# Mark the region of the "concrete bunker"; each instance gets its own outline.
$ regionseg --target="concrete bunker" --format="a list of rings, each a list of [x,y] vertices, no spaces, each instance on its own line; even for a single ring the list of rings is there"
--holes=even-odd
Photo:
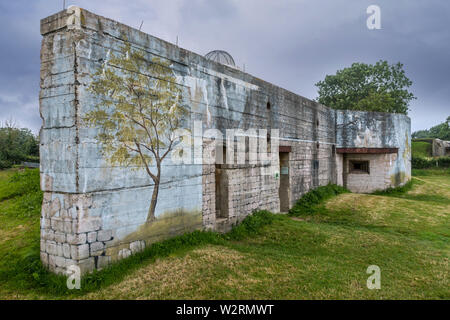
[[[343,186],[354,192],[369,193],[378,190],[385,189],[387,185],[391,185],[390,165],[388,165],[397,159],[398,148],[338,148],[337,152],[342,160],[343,164],[342,176]],[[395,183],[395,185],[400,185],[401,181]]]
[[[64,273],[70,265],[80,266],[82,274],[104,268],[113,262],[140,251],[153,242],[194,230],[226,231],[255,210],[265,209],[274,212],[286,212],[298,198],[313,188],[331,183],[345,185],[359,193],[405,184],[410,178],[410,119],[403,115],[385,113],[335,110],[240,71],[236,68],[216,62],[125,25],[74,6],[41,20],[42,37],[40,111],[43,123],[40,133],[41,187],[44,192],[41,221],[41,261],[53,272]],[[190,113],[184,120],[195,146],[189,154],[190,163],[176,163],[170,159],[163,162],[159,193],[153,219],[146,221],[154,185],[139,167],[110,165],[102,152],[103,145],[97,139],[99,128],[86,126],[82,120],[102,99],[88,90],[95,72],[103,67],[112,53],[117,53],[126,42],[139,52],[149,61],[156,56],[170,66],[177,86],[181,91],[182,100]],[[218,151],[206,132],[213,130],[225,137],[228,129],[241,130],[247,134],[246,141],[250,140],[253,131],[261,138],[257,149],[245,148],[245,163],[210,163],[204,156]],[[368,161],[369,174],[348,173],[350,160],[355,170],[356,161]],[[250,161],[256,155],[257,162]]]

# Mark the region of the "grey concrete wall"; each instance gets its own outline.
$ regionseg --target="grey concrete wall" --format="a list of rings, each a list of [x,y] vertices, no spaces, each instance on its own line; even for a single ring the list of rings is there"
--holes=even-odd
[[[345,111],[337,111],[336,121],[336,136],[338,146],[344,148],[397,148],[398,152],[394,154],[365,154],[347,155],[346,160],[340,155],[337,159],[339,168],[338,175],[339,182],[343,183],[342,176],[344,170],[347,174],[347,187],[354,192],[371,192],[388,188],[403,185],[411,179],[411,138],[410,119],[406,115],[377,112]],[[348,172],[349,166],[340,164],[343,161],[347,161],[352,160],[366,160],[370,161],[370,174],[366,175]]]
[[[40,108],[43,123],[41,131],[41,185],[44,195],[41,224],[41,259],[53,272],[62,273],[71,264],[79,265],[84,272],[102,268],[112,262],[139,251],[155,241],[196,229],[228,230],[254,210],[267,209],[276,212],[280,211],[279,188],[280,184],[278,151],[272,161],[249,164],[225,164],[223,168],[229,192],[225,200],[228,206],[226,217],[216,218],[216,166],[203,161],[195,164],[175,164],[168,158],[163,163],[161,188],[156,209],[156,220],[149,224],[145,223],[154,183],[143,169],[109,164],[102,154],[102,146],[96,138],[100,128],[87,127],[81,119],[99,103],[101,97],[95,96],[88,90],[94,72],[100,68],[111,53],[118,52],[127,40],[149,60],[158,57],[170,63],[190,114],[184,126],[194,132],[194,123],[201,120],[203,133],[209,129],[217,129],[224,133],[229,129],[279,129],[280,147],[290,147],[289,160],[289,187],[286,191],[291,206],[301,195],[318,186],[338,182],[339,164],[333,151],[338,136],[338,145],[360,144],[358,137],[366,132],[387,129],[369,121],[373,114],[338,112],[231,67],[216,63],[196,54],[117,22],[80,9],[71,8],[42,20],[41,81]],[[405,151],[406,140],[409,136],[409,118],[392,116],[392,121],[399,133],[391,132],[388,139],[380,132],[376,142],[383,146],[393,144]],[[201,138],[201,157],[214,156],[214,146],[211,139]],[[390,169],[394,175],[400,172],[409,173],[404,156]],[[363,124],[356,128],[344,127],[336,132],[336,123],[345,124],[354,120]]]

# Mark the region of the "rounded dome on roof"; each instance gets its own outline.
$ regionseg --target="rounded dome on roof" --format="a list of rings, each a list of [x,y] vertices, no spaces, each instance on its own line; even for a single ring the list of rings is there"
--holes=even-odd
[[[213,61],[223,64],[231,66],[235,66],[235,64],[234,60],[230,54],[225,51],[219,50],[215,50],[206,54],[205,57],[206,58]]]

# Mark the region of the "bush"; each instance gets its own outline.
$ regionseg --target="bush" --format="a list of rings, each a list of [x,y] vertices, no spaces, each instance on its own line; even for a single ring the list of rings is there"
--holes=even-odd
[[[446,168],[450,167],[450,157],[446,156],[444,157],[442,157],[438,158],[438,166],[441,167]]]
[[[252,215],[247,216],[241,223],[233,228],[228,234],[224,235],[225,238],[235,240],[239,240],[247,236],[256,234],[260,231],[263,226],[271,224],[273,221],[275,215],[270,212],[265,210],[255,211]]]
[[[7,160],[1,160],[0,158],[0,168],[1,170],[6,169],[12,167],[13,163],[11,161]]]
[[[418,157],[412,157],[411,164],[413,169],[420,169],[429,168],[433,166],[433,165],[429,159],[428,158]]]
[[[412,157],[412,162],[411,160],[412,168],[415,169],[422,169],[439,167],[444,168],[450,167],[450,157],[446,156],[443,157],[433,158],[416,157]]]
[[[332,197],[344,193],[350,192],[344,187],[332,184],[326,186],[322,186],[310,191],[301,197],[296,203],[293,208],[289,210],[289,215],[296,216],[303,214],[310,214],[315,213],[317,208],[319,204]]]

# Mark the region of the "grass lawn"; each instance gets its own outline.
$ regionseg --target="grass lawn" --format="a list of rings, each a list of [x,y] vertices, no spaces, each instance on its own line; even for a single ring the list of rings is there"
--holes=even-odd
[[[98,289],[66,294],[45,286],[49,283],[41,279],[43,287],[29,285],[24,281],[27,277],[13,277],[11,271],[27,272],[26,268],[13,267],[27,255],[36,255],[39,245],[39,214],[31,204],[37,201],[35,192],[27,193],[8,180],[14,172],[0,171],[0,299],[31,298],[124,299],[450,299],[448,262],[450,250],[450,170],[416,170],[412,188],[406,192],[393,192],[376,195],[367,195],[347,193],[331,198],[310,213],[292,217],[285,215],[276,215],[271,223],[259,229],[256,234],[239,237],[230,237],[215,241],[205,241],[200,244],[169,251],[166,256],[141,261],[132,268],[121,270],[116,278],[109,277],[108,285],[99,285]],[[381,270],[381,290],[369,290],[366,286],[368,265],[378,265]],[[27,214],[23,209],[28,204],[31,213]],[[11,193],[14,188],[20,190]]]
[[[432,144],[428,142],[422,141],[412,141],[412,156],[415,157],[422,157],[426,158],[432,156]]]

